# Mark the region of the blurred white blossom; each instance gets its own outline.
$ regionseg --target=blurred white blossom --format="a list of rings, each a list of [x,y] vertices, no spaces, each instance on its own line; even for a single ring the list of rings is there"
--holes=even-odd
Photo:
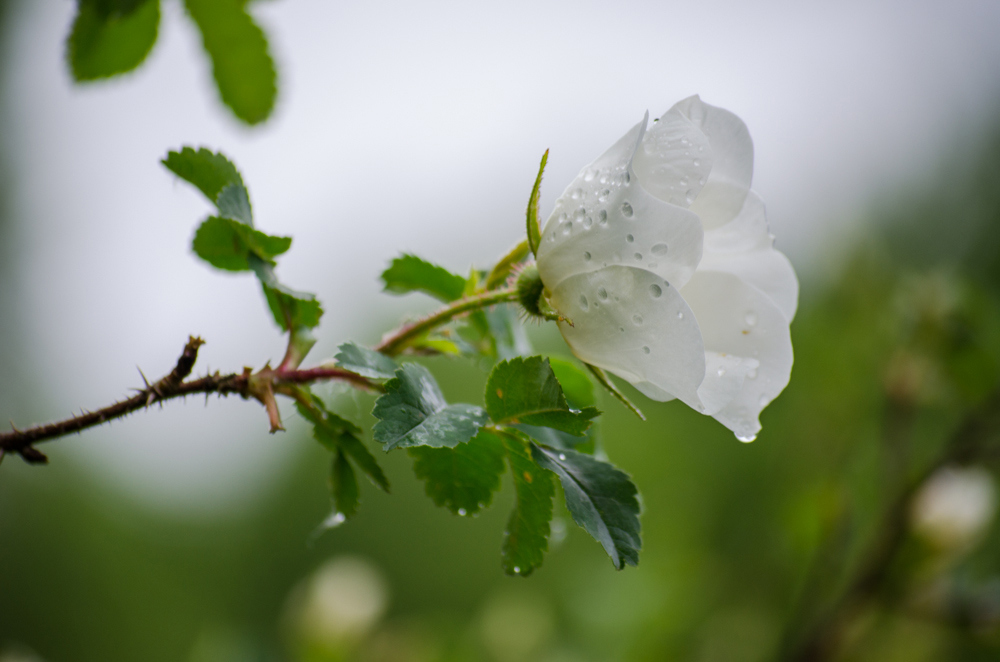
[[[663,401],[678,398],[698,411],[716,418],[744,441],[751,441],[760,429],[759,414],[787,385],[793,360],[789,326],[797,307],[798,281],[787,257],[774,249],[760,198],[750,189],[753,167],[753,145],[746,127],[736,114],[705,104],[696,95],[678,103],[647,129],[648,116],[576,177],[557,202],[543,230],[536,263],[554,307],[575,324],[559,323],[562,334],[578,358],[622,377],[652,399]]]
[[[912,521],[915,531],[930,542],[942,548],[962,548],[975,540],[991,522],[996,510],[996,488],[992,477],[989,472],[980,467],[959,468],[947,467],[936,472],[921,488],[913,502]]]

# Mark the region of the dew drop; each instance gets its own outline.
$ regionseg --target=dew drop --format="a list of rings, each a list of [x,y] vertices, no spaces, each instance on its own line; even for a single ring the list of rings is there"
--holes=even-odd
[[[598,289],[597,293],[600,299],[605,300],[609,299],[608,298],[608,294],[605,288],[602,287]]]
[[[625,330],[624,327],[619,327],[619,331],[623,333],[624,333]]]
[[[724,368],[719,368],[717,371],[717,375],[721,377],[725,375],[726,373],[726,369]]]
[[[561,461],[565,461],[566,459],[566,455],[561,453],[559,454],[559,458]]]
[[[585,312],[589,310],[589,304],[587,299],[585,295],[581,295],[579,300],[581,309]]]
[[[681,320],[685,319],[684,318],[684,313],[682,312],[678,312],[677,314],[677,318]]]
[[[467,514],[465,509],[463,508],[459,508],[457,512],[458,515],[460,516],[464,516]]]
[[[598,196],[598,201],[600,202],[606,202],[610,194],[610,190],[604,189]]]
[[[651,351],[649,347],[647,346],[643,346],[642,349],[643,352],[648,355]]]
[[[640,261],[644,258],[643,257],[641,253],[635,253],[634,256],[635,260]]]
[[[520,566],[514,566],[513,570],[515,574],[519,574],[521,571],[519,567]]]
[[[633,209],[629,202],[624,202],[621,207],[621,211],[623,215],[627,218],[631,218],[633,215]]]
[[[583,256],[585,261],[590,261],[592,258],[591,253],[589,252],[584,252]]]
[[[756,368],[749,370],[746,376],[747,378],[752,380],[757,378],[758,374],[758,371]]]
[[[555,241],[557,237],[556,233],[557,232],[553,231],[550,236],[550,241]]]
[[[562,230],[562,234],[565,236],[569,236],[572,232],[572,223],[568,223],[563,226]]]
[[[694,159],[693,161],[693,165],[696,167],[700,166],[700,160],[698,159]]]
[[[759,397],[758,402],[760,407],[765,407],[768,403],[769,401],[766,395],[763,394]]]
[[[748,326],[756,326],[758,319],[757,314],[751,311],[747,313],[745,317],[745,321]]]
[[[625,186],[629,186],[631,178],[630,179],[630,174],[626,171],[621,177],[622,182]]]
[[[643,317],[639,314],[635,314],[634,316],[633,314],[632,321],[637,325],[642,325],[644,321]]]
[[[583,219],[582,224],[585,229],[590,229],[593,223],[593,221],[591,217],[587,216],[587,217]]]
[[[653,255],[660,256],[666,255],[668,251],[668,246],[664,243],[657,243],[651,247],[650,251]]]
[[[594,180],[597,175],[597,171],[593,169],[590,169],[585,172],[584,177],[584,181],[589,182]]]
[[[662,289],[659,285],[655,284],[650,284],[649,290],[651,297],[655,298],[659,298],[662,294]]]
[[[584,195],[584,191],[580,188],[572,190],[571,197],[572,199],[577,200],[581,199]]]
[[[599,222],[600,226],[607,226],[607,214],[606,210],[601,209],[598,214]]]
[[[634,242],[634,236],[631,234],[627,234],[626,236],[626,240],[629,244],[630,243]]]
[[[751,443],[756,439],[756,435],[752,434],[748,435],[741,435],[737,434],[736,437],[738,441],[745,443]]]
[[[696,197],[694,190],[688,190],[685,195],[685,199],[687,204],[689,205],[693,203]]]

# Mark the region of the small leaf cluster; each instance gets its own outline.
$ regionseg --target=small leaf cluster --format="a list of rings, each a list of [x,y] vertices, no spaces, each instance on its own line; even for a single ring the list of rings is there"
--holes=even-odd
[[[184,7],[200,32],[205,50],[211,59],[214,78],[222,100],[242,122],[253,125],[266,120],[273,109],[276,95],[276,70],[270,54],[266,36],[247,11],[245,0],[184,0]],[[67,40],[66,58],[73,77],[77,82],[93,81],[133,71],[146,60],[157,39],[160,19],[160,0],[78,0],[77,14]]]

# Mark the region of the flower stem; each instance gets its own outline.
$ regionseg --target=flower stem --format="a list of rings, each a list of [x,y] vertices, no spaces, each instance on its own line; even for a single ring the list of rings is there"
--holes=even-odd
[[[451,321],[460,315],[501,303],[513,302],[517,300],[517,288],[505,288],[485,292],[457,300],[425,317],[405,325],[386,335],[375,349],[383,354],[394,356],[402,352],[411,342],[434,329]]]

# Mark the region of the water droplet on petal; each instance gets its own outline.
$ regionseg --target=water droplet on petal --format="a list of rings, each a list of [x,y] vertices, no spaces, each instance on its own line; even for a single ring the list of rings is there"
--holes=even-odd
[[[626,236],[626,240],[629,244],[630,243],[634,242],[634,236],[631,234],[627,234]]]
[[[587,217],[583,219],[582,224],[585,229],[590,229],[593,223],[592,217],[588,216]]]
[[[641,253],[635,253],[634,256],[635,260],[640,261],[644,258],[643,257]]]
[[[572,232],[572,223],[568,223],[563,226],[562,230],[562,234],[565,236],[569,236]]]
[[[649,347],[647,346],[643,346],[642,349],[643,352],[648,355],[651,351]]]
[[[651,247],[650,251],[653,255],[660,256],[666,255],[668,251],[668,246],[664,243],[657,243]]]
[[[577,200],[581,199],[584,195],[584,191],[580,188],[572,190],[571,197],[572,199]]]
[[[584,177],[584,181],[589,182],[594,180],[597,175],[597,171],[593,169],[590,169],[585,172]]]
[[[607,214],[606,210],[601,209],[598,214],[599,222],[600,226],[607,226]]]
[[[464,516],[467,514],[465,509],[463,508],[459,508],[457,512],[458,515],[460,516]]]
[[[589,310],[589,304],[587,299],[585,295],[581,295],[579,300],[581,309],[585,312]]]
[[[633,209],[629,202],[624,202],[621,207],[621,211],[623,215],[627,218],[631,218],[633,215]]]
[[[745,317],[745,321],[748,326],[756,326],[758,319],[757,314],[751,311],[747,313]]]
[[[566,455],[561,453],[558,456],[561,461],[565,461],[566,459]]]
[[[597,293],[601,300],[607,300],[608,298],[608,294],[605,288],[602,287],[598,289]]]
[[[720,377],[725,375],[726,373],[726,369],[724,368],[719,368],[717,371],[717,375],[720,376]]]
[[[584,252],[583,256],[585,261],[590,261],[592,258],[591,253],[589,252]]]
[[[514,566],[513,570],[515,574],[519,574],[521,571],[519,567],[520,566]]]
[[[649,288],[650,295],[654,298],[659,298],[662,294],[662,289],[659,285],[655,284],[651,284]]]
[[[604,190],[600,192],[598,196],[598,201],[600,202],[606,202],[610,194],[610,190],[605,189]]]
[[[633,314],[632,321],[637,325],[642,325],[644,321],[643,317],[639,314],[635,314],[634,316]]]
[[[756,435],[752,434],[746,435],[741,435],[737,434],[736,437],[740,442],[747,443],[753,442],[756,438]]]
[[[685,319],[684,318],[684,313],[679,311],[677,314],[677,318],[681,320]]]

